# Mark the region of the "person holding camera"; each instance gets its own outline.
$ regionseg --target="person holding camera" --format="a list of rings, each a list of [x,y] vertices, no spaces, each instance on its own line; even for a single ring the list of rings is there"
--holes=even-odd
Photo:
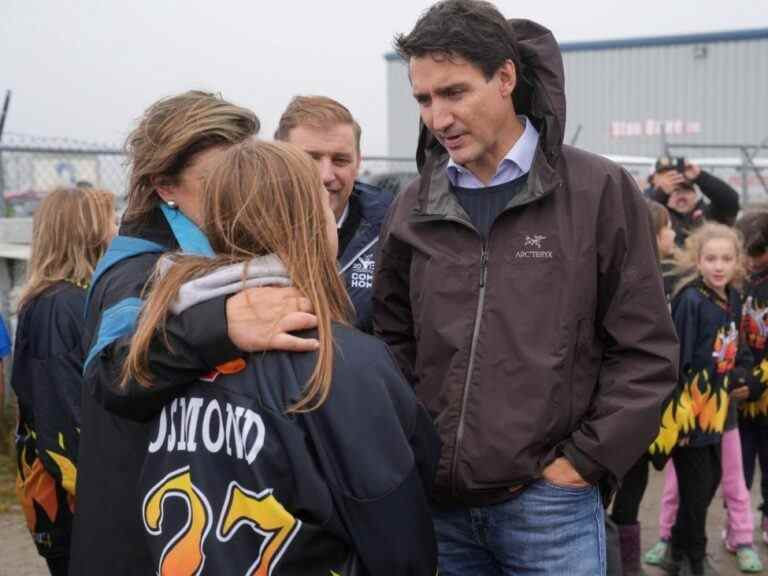
[[[645,191],[646,196],[666,206],[670,213],[673,228],[676,233],[676,243],[681,247],[691,231],[707,220],[718,222],[729,226],[733,225],[740,208],[739,193],[724,181],[703,170],[699,166],[680,157],[676,158],[661,157],[657,160],[654,172],[649,178],[650,187]]]

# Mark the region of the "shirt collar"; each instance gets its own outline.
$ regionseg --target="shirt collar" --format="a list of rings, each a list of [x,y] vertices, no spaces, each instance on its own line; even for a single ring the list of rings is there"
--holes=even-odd
[[[348,202],[341,216],[337,221],[337,229],[341,229],[348,216],[349,212],[349,202]]]
[[[496,174],[497,176],[508,164],[512,164],[518,167],[521,175],[528,173],[532,165],[539,139],[539,133],[531,121],[524,115],[517,116],[524,123],[524,130],[522,134],[500,162]],[[460,174],[468,174],[474,176],[471,171],[464,167],[455,163],[449,156],[447,167],[448,176],[454,186]]]

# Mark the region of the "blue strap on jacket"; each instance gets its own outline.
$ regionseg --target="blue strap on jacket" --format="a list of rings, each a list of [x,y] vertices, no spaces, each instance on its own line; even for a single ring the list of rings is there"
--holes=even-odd
[[[86,358],[83,368],[84,373],[91,361],[105,348],[120,338],[132,333],[135,329],[137,319],[144,301],[137,297],[130,297],[119,301],[102,313],[97,336]],[[118,236],[113,239],[107,251],[97,264],[86,300],[85,310],[87,315],[92,291],[97,282],[106,272],[117,264],[129,258],[148,253],[164,253],[168,248],[154,242],[135,237],[125,236]],[[214,254],[206,237],[194,223],[181,212],[162,204],[160,207],[182,252],[210,257]]]

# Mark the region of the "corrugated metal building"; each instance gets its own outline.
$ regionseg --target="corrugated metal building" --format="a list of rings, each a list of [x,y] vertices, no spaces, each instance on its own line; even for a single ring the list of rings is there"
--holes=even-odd
[[[664,143],[707,144],[768,144],[768,28],[714,33],[561,44],[565,62],[568,114],[566,140],[593,152],[616,155],[657,156],[663,149]],[[387,54],[389,151],[390,156],[412,156],[415,148],[418,119],[417,108],[411,96],[406,66],[395,54]],[[738,157],[740,153],[737,149],[672,150],[676,153],[694,156]]]

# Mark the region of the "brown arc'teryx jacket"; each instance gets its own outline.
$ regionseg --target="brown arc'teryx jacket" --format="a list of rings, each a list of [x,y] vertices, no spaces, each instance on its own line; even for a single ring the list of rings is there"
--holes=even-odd
[[[526,114],[540,132],[539,146],[526,183],[492,225],[485,244],[450,189],[445,170],[448,156],[424,129],[420,138],[421,177],[397,198],[381,234],[382,244],[374,287],[374,329],[390,345],[404,373],[433,417],[443,443],[435,489],[436,498],[445,503],[480,504],[505,500],[512,490],[539,477],[543,468],[562,453],[588,481],[615,483],[650,445],[658,429],[661,405],[677,383],[677,341],[665,301],[647,209],[632,177],[609,160],[562,144],[565,111],[562,58],[552,33],[531,21],[512,20],[526,79],[514,94],[516,113]]]

